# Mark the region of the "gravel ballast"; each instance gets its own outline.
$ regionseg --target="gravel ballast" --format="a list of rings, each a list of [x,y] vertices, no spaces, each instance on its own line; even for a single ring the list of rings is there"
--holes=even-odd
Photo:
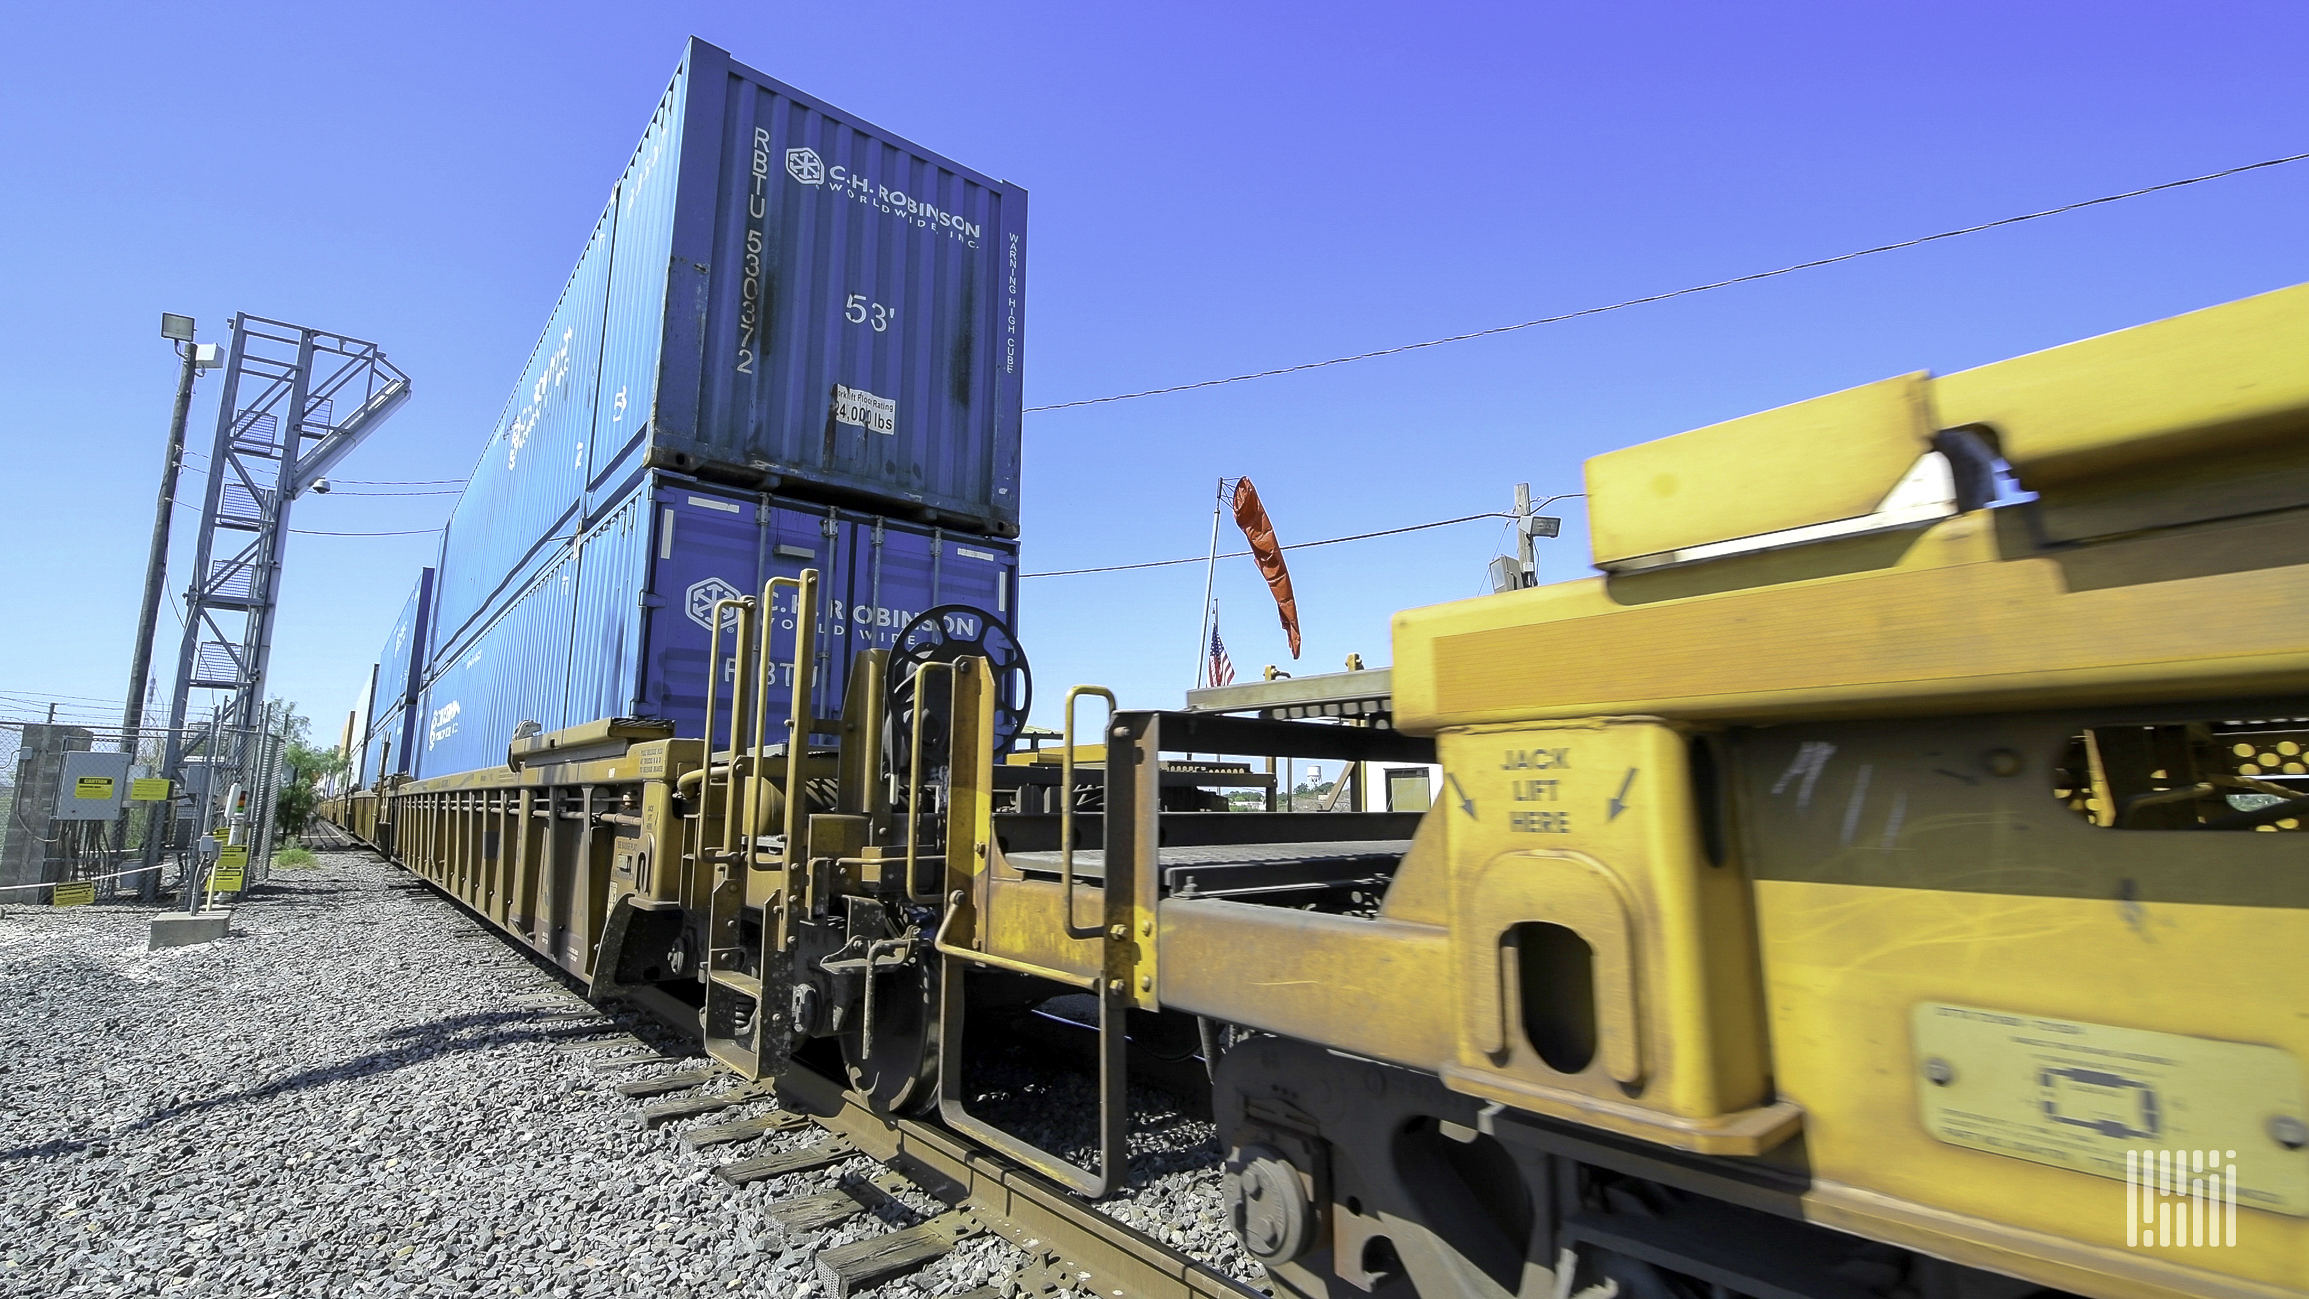
[[[149,909],[7,906],[0,925],[0,1074],[0,1295],[501,1295],[594,1296],[825,1295],[816,1252],[936,1213],[936,1202],[916,1193],[827,1231],[787,1232],[767,1216],[769,1204],[881,1171],[867,1159],[736,1188],[711,1173],[719,1163],[819,1140],[811,1128],[693,1152],[678,1142],[682,1121],[649,1131],[613,1083],[700,1064],[691,1046],[628,1016],[613,1025],[462,911],[365,852],[323,852],[312,869],[276,871],[272,883],[237,911],[231,939],[148,953]],[[1216,1148],[1207,1127],[1170,1115],[1134,1139],[1151,1166],[1107,1211],[1252,1280],[1215,1218]],[[1024,1259],[1003,1240],[979,1236],[920,1272],[867,1293],[885,1297],[959,1294],[1002,1283]],[[617,1025],[638,1033],[677,1061],[613,1074],[570,1044]],[[765,1111],[758,1102],[694,1121],[712,1123]]]

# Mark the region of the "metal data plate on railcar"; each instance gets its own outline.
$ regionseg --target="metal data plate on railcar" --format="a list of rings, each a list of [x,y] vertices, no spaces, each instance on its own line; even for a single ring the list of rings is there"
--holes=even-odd
[[[2127,1176],[2127,1151],[2193,1149],[2222,1152],[2235,1169],[2237,1203],[2291,1216],[2309,1216],[2309,1154],[2283,1146],[2272,1135],[2272,1121],[2304,1122],[2302,1070],[2296,1058],[2277,1048],[1939,1003],[1920,1003],[1912,1013],[1920,1119],[1935,1138],[1953,1145],[2121,1180]]]

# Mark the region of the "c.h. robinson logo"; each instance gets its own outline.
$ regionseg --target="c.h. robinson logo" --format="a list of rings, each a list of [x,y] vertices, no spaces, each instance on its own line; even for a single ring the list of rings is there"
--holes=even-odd
[[[685,611],[690,620],[710,631],[714,624],[713,612],[716,601],[742,599],[745,593],[719,577],[708,577],[690,585],[685,592]],[[725,629],[734,628],[738,621],[738,610],[725,608],[720,617]]]
[[[816,185],[823,183],[825,176],[825,168],[821,157],[808,147],[797,147],[786,150],[785,159],[787,170],[797,180],[805,184]]]

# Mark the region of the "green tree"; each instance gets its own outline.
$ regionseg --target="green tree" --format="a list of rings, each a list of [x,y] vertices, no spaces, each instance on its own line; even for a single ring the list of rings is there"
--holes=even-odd
[[[300,835],[308,825],[319,800],[318,783],[347,770],[349,759],[340,747],[319,747],[308,742],[309,721],[297,711],[292,701],[269,701],[266,711],[272,732],[287,737],[282,757],[283,782],[275,800],[275,832],[284,837]]]

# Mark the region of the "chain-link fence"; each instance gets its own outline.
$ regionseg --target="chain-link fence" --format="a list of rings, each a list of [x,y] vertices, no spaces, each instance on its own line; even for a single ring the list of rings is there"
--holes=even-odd
[[[189,904],[206,889],[217,862],[246,860],[242,876],[248,884],[267,878],[273,846],[275,804],[284,779],[287,736],[277,730],[232,728],[215,721],[170,732],[163,724],[123,729],[119,709],[93,701],[40,701],[35,697],[0,691],[0,709],[20,717],[0,717],[0,903],[50,902],[58,885],[89,884],[97,897],[152,897],[172,886]],[[172,735],[178,742],[176,767],[167,770]]]

